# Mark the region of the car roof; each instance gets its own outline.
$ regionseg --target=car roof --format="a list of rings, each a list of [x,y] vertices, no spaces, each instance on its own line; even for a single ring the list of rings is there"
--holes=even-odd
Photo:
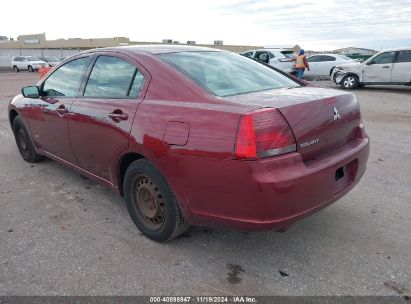
[[[378,52],[379,53],[384,52],[395,51],[410,50],[411,50],[411,46],[407,46],[409,47],[403,47],[395,48],[385,49]]]
[[[111,47],[107,48],[97,49],[97,51],[106,50],[111,51],[126,50],[134,52],[144,52],[156,55],[161,54],[167,53],[190,52],[212,51],[217,52],[223,52],[225,51],[213,48],[195,46],[179,45],[135,45],[131,46],[127,46]],[[96,51],[96,49],[93,50]]]

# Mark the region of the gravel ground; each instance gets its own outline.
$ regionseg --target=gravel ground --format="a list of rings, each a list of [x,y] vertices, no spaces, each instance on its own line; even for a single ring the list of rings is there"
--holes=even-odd
[[[22,73],[0,73],[0,295],[222,295],[239,294],[262,295],[393,295],[411,293],[411,283],[411,87],[364,88],[354,92],[360,102],[366,129],[372,140],[371,153],[366,174],[360,184],[341,200],[322,211],[297,223],[286,233],[265,232],[251,233],[201,228],[193,228],[180,238],[164,244],[155,243],[141,235],[130,220],[122,198],[108,189],[80,176],[59,164],[49,160],[32,165],[22,160],[15,145],[7,118],[7,102],[22,86],[36,83],[38,74]],[[335,87],[331,82],[317,80],[316,85]]]

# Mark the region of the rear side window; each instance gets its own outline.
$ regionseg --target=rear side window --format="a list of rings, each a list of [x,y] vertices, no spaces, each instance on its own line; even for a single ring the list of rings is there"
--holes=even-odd
[[[158,56],[182,72],[195,81],[206,90],[211,93],[218,96],[227,96],[255,92],[281,88],[290,87],[299,87],[300,84],[276,71],[262,64],[239,55],[227,52],[221,52],[208,51],[204,52],[184,52],[160,54]]]
[[[383,53],[374,58],[372,61],[375,64],[384,64],[393,63],[395,55],[395,52],[385,52],[387,53]]]
[[[247,53],[244,53],[241,55],[251,58],[253,57],[253,52],[245,52]]]
[[[42,91],[42,96],[56,96],[75,97],[77,93],[83,73],[85,69],[89,62],[89,57],[84,57],[69,62],[65,64],[59,68],[49,76],[43,84]]]
[[[137,69],[134,65],[120,58],[109,56],[99,56],[94,65],[86,86],[84,94],[85,97],[119,98],[137,97],[144,79],[143,75]]]
[[[296,57],[296,53],[295,55],[294,51],[281,51],[281,52],[284,56],[288,58],[292,58]]]
[[[397,61],[398,63],[405,62],[411,62],[411,50],[407,50],[403,51],[400,51],[398,54]]]
[[[321,56],[313,56],[311,57],[310,57],[306,60],[309,62],[319,62],[321,58]]]
[[[324,56],[321,56],[321,60],[319,61],[325,62],[332,61],[336,61],[336,58],[331,56],[326,55],[322,55]]]

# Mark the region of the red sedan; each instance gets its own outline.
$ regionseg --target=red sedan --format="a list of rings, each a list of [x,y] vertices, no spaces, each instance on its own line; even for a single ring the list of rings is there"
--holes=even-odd
[[[9,104],[9,116],[18,148],[24,160],[32,163],[48,157],[114,189],[124,196],[129,213],[136,226],[151,239],[161,241],[172,239],[183,233],[191,224],[251,230],[275,229],[282,232],[296,221],[336,201],[356,185],[364,173],[369,153],[369,139],[364,130],[358,102],[351,93],[310,86],[276,70],[233,53],[206,48],[175,46],[132,46],[87,51],[67,59],[61,63],[35,86],[26,87]]]

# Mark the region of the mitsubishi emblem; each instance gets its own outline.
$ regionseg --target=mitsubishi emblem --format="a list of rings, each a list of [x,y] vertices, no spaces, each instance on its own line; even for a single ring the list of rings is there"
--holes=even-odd
[[[335,121],[340,119],[341,117],[339,113],[338,112],[337,108],[335,107],[334,106],[333,111],[334,116],[333,114],[333,120]]]

